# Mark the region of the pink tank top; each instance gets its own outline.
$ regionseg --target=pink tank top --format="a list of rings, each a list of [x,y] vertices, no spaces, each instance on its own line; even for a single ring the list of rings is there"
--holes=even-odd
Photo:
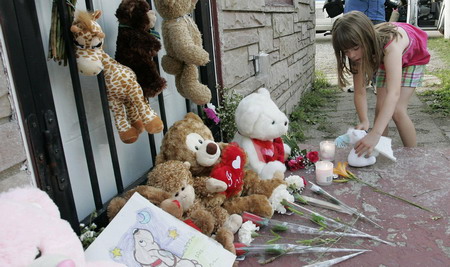
[[[410,24],[406,23],[394,22],[390,22],[395,25],[405,30],[408,36],[409,40],[409,44],[407,48],[403,51],[402,60],[402,68],[415,65],[424,65],[428,63],[430,59],[430,55],[427,49],[427,41],[428,35],[422,30]],[[384,48],[385,48],[391,44],[392,40],[386,44]],[[384,69],[384,65],[381,65],[381,68]]]

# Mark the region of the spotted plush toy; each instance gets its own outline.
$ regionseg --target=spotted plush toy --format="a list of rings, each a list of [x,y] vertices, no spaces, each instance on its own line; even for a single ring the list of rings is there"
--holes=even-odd
[[[150,107],[147,100],[143,96],[142,88],[137,81],[135,73],[128,67],[122,65],[108,55],[103,49],[103,42],[105,35],[97,21],[101,15],[101,11],[96,11],[92,13],[81,11],[77,11],[74,20],[70,29],[73,34],[76,51],[77,64],[81,73],[90,76],[94,76],[103,71],[105,76],[109,105],[114,114],[116,127],[119,133],[120,139],[125,143],[132,143],[136,141],[139,135],[144,129],[149,133],[157,133],[163,131],[163,123],[156,113]]]

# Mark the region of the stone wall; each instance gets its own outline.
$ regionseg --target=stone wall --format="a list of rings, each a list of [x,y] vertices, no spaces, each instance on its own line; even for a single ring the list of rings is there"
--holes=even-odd
[[[314,4],[313,0],[294,0],[292,5],[265,5],[271,0],[218,0],[218,14],[221,48],[223,87],[230,88],[243,95],[247,95],[261,87],[267,87],[271,92],[272,98],[283,111],[290,114],[299,101],[303,93],[311,87],[314,74],[315,36],[315,23]],[[268,54],[268,56],[259,57],[260,72],[256,74],[253,56],[262,53]]]
[[[11,85],[8,76],[4,51],[0,43],[0,192],[5,191],[12,187],[21,186],[28,184],[32,184],[32,177],[27,173],[26,157],[22,135],[20,131],[17,115],[13,107],[13,101],[11,93]]]

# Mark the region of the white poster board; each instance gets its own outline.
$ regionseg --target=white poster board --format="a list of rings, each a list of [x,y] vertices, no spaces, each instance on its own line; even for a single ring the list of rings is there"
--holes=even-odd
[[[87,261],[108,260],[124,264],[129,267],[152,266],[180,266],[211,267],[232,266],[236,256],[226,250],[217,242],[152,204],[139,194],[135,193],[117,215],[89,247],[85,252]]]

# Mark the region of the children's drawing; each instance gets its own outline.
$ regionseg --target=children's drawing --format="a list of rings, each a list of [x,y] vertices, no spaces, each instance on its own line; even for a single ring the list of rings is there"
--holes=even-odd
[[[133,196],[99,236],[86,251],[86,259],[97,259],[110,260],[124,264],[129,267],[156,266],[160,267],[171,266],[203,267],[214,266],[231,266],[235,260],[235,256],[223,248],[220,244],[155,206],[136,192]]]
[[[143,266],[202,266],[197,261],[193,260],[185,259],[181,258],[166,250],[160,249],[159,245],[155,241],[151,232],[147,230],[143,229],[135,229],[133,232],[134,241],[135,245],[134,256],[135,260]]]

